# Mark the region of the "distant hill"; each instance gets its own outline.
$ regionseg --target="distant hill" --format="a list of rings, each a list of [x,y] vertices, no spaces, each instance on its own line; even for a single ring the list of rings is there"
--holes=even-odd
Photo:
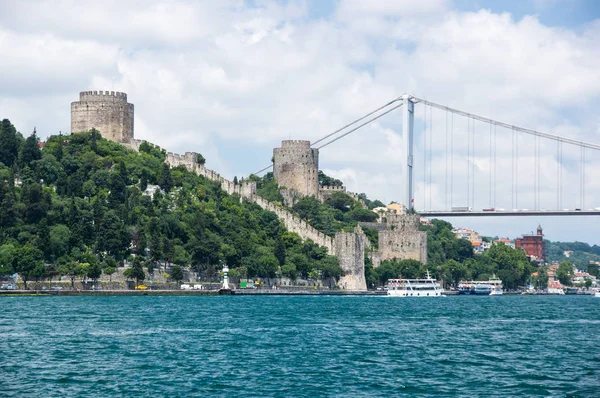
[[[547,240],[545,241],[546,249],[547,261],[552,263],[567,260],[579,266],[581,268],[585,270],[590,261],[600,261],[600,246],[596,245],[590,246],[589,244],[581,242],[554,242]],[[565,251],[572,251],[568,258],[564,254]]]

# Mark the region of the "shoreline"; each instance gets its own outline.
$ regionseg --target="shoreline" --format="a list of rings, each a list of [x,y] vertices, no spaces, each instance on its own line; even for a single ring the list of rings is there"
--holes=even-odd
[[[386,296],[386,291],[357,291],[325,290],[321,291],[309,290],[299,290],[289,291],[282,289],[275,290],[271,289],[237,289],[228,291],[218,290],[111,290],[103,290],[99,291],[85,290],[81,291],[63,290],[54,291],[42,290],[0,290],[0,297],[55,296],[213,296],[226,295],[249,296],[345,296]],[[559,294],[536,293],[534,294],[523,294],[508,292],[501,296],[544,296],[555,295],[559,296]],[[568,294],[563,296],[593,296],[593,293],[581,293],[579,294]],[[451,291],[444,293],[448,296],[459,296],[457,292]]]

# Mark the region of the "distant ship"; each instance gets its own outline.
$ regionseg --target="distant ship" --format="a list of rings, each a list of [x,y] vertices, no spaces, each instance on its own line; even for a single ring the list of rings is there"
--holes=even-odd
[[[461,281],[458,286],[458,294],[461,295],[469,295],[473,294],[474,288],[474,283],[470,282]]]
[[[440,297],[445,296],[443,288],[441,288],[439,283],[429,275],[429,271],[427,271],[427,277],[423,279],[389,279],[387,283],[387,295],[395,297]]]
[[[458,291],[459,295],[503,295],[503,290],[502,281],[493,274],[492,278],[487,281],[461,281],[458,286]]]
[[[491,279],[487,282],[490,286],[491,290],[490,295],[502,295],[503,293],[503,288],[502,281],[494,275],[493,275]]]

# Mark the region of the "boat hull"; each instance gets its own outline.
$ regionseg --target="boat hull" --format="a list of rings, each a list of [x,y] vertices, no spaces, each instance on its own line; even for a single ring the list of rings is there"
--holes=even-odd
[[[388,296],[393,297],[440,297],[444,296],[443,292],[442,290],[432,291],[413,291],[397,290],[388,291]]]

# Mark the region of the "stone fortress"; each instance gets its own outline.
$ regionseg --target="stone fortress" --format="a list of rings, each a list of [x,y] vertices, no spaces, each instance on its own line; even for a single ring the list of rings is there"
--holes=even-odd
[[[310,141],[294,140],[282,141],[282,147],[273,149],[273,171],[274,177],[280,187],[286,190],[292,190],[301,196],[319,196],[318,157],[319,151],[310,147]]]
[[[90,130],[94,127],[105,138],[120,143],[128,143],[133,138],[134,128],[134,105],[127,102],[127,94],[121,92],[107,91],[85,91],[80,93],[80,100],[71,104],[71,132],[73,133]]]
[[[387,216],[384,223],[360,223],[353,233],[337,233],[334,245],[334,252],[338,257],[343,269],[364,270],[364,257],[365,247],[374,267],[378,267],[382,261],[396,259],[413,259],[427,264],[427,233],[419,230],[420,220],[419,215],[410,215],[396,214]],[[313,196],[323,201],[329,198],[335,192],[342,192],[359,201],[358,195],[346,191],[345,187],[324,187],[319,185],[318,171],[319,155],[318,149],[311,148],[310,141],[284,140],[280,148],[275,148],[273,152],[273,163],[274,177],[280,188],[287,206],[291,206],[301,196]],[[362,230],[361,226],[374,228],[378,230],[378,249],[372,248],[369,241]]]
[[[402,259],[412,258],[425,263],[427,259],[427,237],[425,232],[418,231],[419,216],[399,216],[389,217],[386,224],[372,223],[379,231],[379,251],[371,250],[368,239],[359,225],[354,232],[339,232],[333,237],[327,236],[279,205],[266,200],[256,194],[256,183],[246,181],[238,185],[197,162],[197,152],[186,152],[183,156],[168,152],[165,162],[172,167],[182,166],[212,181],[218,182],[223,190],[229,194],[237,194],[242,199],[255,203],[265,210],[274,212],[289,231],[297,233],[302,239],[309,239],[317,244],[326,248],[329,254],[336,255],[344,274],[337,283],[342,289],[358,291],[367,289],[364,273],[365,247],[375,267],[385,259]],[[123,144],[132,150],[139,150],[139,146],[146,141],[134,139],[133,104],[127,103],[127,94],[118,92],[87,91],[80,93],[80,101],[71,103],[71,129],[73,133],[90,130],[95,127],[104,138]],[[319,187],[318,168],[318,149],[311,148],[309,141],[282,141],[282,148],[274,148],[274,177],[279,185],[287,203],[291,204],[301,196],[314,196],[322,200],[326,199],[334,192],[344,192],[359,201],[358,195],[346,191],[344,187]]]
[[[331,186],[320,186],[319,181],[319,150],[311,147],[310,141],[300,140],[283,140],[280,148],[273,148],[273,171],[274,179],[278,184],[286,205],[291,207],[296,203],[299,198],[306,196],[313,196],[322,201],[331,197],[334,192],[341,192],[346,194],[358,201],[366,208],[363,202],[356,193],[347,192],[345,187]]]

